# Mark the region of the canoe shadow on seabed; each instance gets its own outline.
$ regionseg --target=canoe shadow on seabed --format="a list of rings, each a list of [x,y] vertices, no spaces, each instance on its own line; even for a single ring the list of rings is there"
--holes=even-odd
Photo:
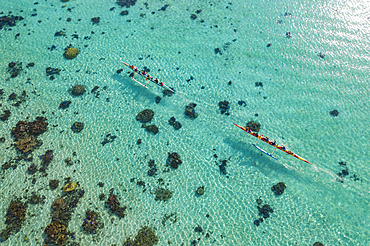
[[[192,99],[187,95],[181,92],[177,92],[171,96],[164,96],[163,91],[165,88],[157,86],[151,82],[148,83],[149,90],[147,89],[137,83],[125,73],[123,72],[119,74],[116,73],[111,76],[112,79],[117,82],[117,86],[122,94],[129,94],[129,98],[139,102],[149,105],[154,105],[159,103],[155,101],[159,96],[161,99],[160,105],[165,106],[167,112],[173,112],[173,114],[177,114],[181,108],[182,111],[185,105],[189,103],[189,100],[197,102],[197,99]],[[139,81],[146,83],[145,79]]]
[[[118,74],[115,73],[110,77],[121,85],[123,89],[127,89],[130,94],[132,95],[135,100],[139,100],[143,97],[145,97],[153,100],[153,104],[155,101],[155,97],[161,95],[157,91],[149,89],[147,89],[141,86],[124,73]]]
[[[243,141],[232,138],[226,137],[228,138],[224,138],[224,143],[228,145],[239,153],[236,158],[242,158],[239,160],[242,165],[248,166],[252,166],[258,169],[262,173],[266,176],[272,179],[276,179],[278,175],[285,176],[289,178],[299,175],[299,171],[295,170],[295,167],[285,166],[279,158],[278,154],[276,155],[279,160],[275,160],[262,153],[252,146],[252,143],[244,140]]]

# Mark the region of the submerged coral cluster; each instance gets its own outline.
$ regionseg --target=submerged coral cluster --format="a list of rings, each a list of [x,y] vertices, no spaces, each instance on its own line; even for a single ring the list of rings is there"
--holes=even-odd
[[[101,222],[100,217],[98,213],[93,211],[87,210],[86,213],[86,217],[82,225],[83,230],[87,233],[94,234],[96,233],[98,228],[102,228],[103,227],[103,223]]]
[[[75,190],[77,186],[78,185],[74,182],[70,182],[68,183],[63,187],[63,191],[65,192],[69,192]]]
[[[155,191],[155,196],[156,194],[155,201],[161,200],[159,201],[168,201],[172,196],[173,192],[167,189],[161,188],[157,188]]]
[[[251,129],[253,131],[258,133],[258,130],[259,132],[261,126],[260,123],[252,121],[249,121],[246,126],[247,127]]]
[[[171,125],[176,129],[174,130],[179,130],[182,126],[180,122],[176,121],[175,117],[171,117],[169,121],[168,121],[170,125]]]
[[[177,169],[180,164],[182,163],[180,155],[175,152],[171,153],[168,153],[168,157],[166,161],[166,163],[170,165],[172,168]]]
[[[74,237],[73,233],[67,231],[68,224],[71,219],[73,211],[79,201],[84,195],[84,190],[74,189],[61,196],[63,197],[55,199],[51,206],[53,210],[52,217],[52,222],[45,229],[45,233],[49,236],[44,239],[44,243],[51,244],[52,243],[58,245],[64,245],[68,239],[67,236],[69,235],[72,237]],[[71,183],[68,177],[67,184]]]
[[[194,103],[191,103],[185,107],[185,115],[189,117],[190,119],[194,119],[198,117],[198,113],[195,112],[195,107],[198,105]]]
[[[44,231],[44,232],[49,236],[44,239],[45,243],[52,243],[58,245],[63,245],[65,242],[67,238],[66,235],[67,231],[65,226],[61,224],[57,221],[54,221],[54,222],[50,224],[46,227]]]
[[[136,0],[117,0],[116,3],[117,4],[122,7],[126,7],[129,8],[130,6],[134,6],[136,2]]]
[[[257,207],[259,212],[259,215],[263,217],[260,218],[255,220],[254,223],[257,226],[259,226],[264,220],[265,219],[269,218],[270,216],[274,211],[271,207],[270,205],[266,204],[262,206],[260,206],[263,202],[259,197],[256,201],[258,205]]]
[[[11,78],[15,78],[16,77],[23,71],[22,62],[10,62],[8,65],[7,71],[10,75],[11,73]]]
[[[286,185],[282,182],[281,182],[277,183],[278,184],[272,186],[271,190],[277,195],[281,195],[283,194],[286,187]]]
[[[106,205],[110,208],[111,212],[115,214],[121,218],[123,218],[125,216],[124,211],[125,211],[127,207],[126,206],[122,207],[120,207],[120,202],[118,200],[117,196],[113,194],[111,194],[106,202]]]
[[[129,238],[127,239],[126,240],[123,245],[126,246],[152,246],[158,243],[158,236],[155,235],[154,231],[150,228],[145,226],[141,229],[140,229],[138,233],[135,237],[135,239],[134,241]]]
[[[221,111],[221,114],[229,115],[229,112],[228,112],[230,108],[229,103],[228,101],[224,100],[225,101],[221,101],[218,103],[220,111]]]
[[[68,47],[67,49],[66,47],[64,54],[63,54],[65,58],[69,60],[72,59],[76,58],[79,53],[79,50],[77,48],[73,47]]]
[[[154,115],[154,111],[150,109],[146,109],[140,112],[139,113],[136,117],[136,120],[142,123],[147,123],[151,121],[153,119]]]
[[[24,19],[22,16],[15,16],[11,15],[9,16],[1,16],[0,19],[0,30],[5,26],[14,26],[17,24],[15,23]]]
[[[7,224],[6,228],[0,232],[0,242],[2,242],[6,240],[10,237],[11,234],[16,233],[20,230],[26,214],[26,204],[17,199],[11,201],[6,214],[6,219],[5,223]]]
[[[15,125],[17,126],[12,128],[12,135],[15,139],[16,142],[15,145],[20,152],[27,153],[32,152],[36,147],[41,145],[42,143],[41,141],[37,140],[37,136],[38,136],[46,131],[48,123],[46,122],[44,117],[37,117],[35,121],[32,122],[20,121]]]
[[[53,150],[47,150],[44,155],[40,156],[41,160],[42,158],[42,164],[41,162],[42,167],[39,169],[41,172],[45,172],[47,167],[48,167],[50,163],[53,159],[54,155],[53,154]]]

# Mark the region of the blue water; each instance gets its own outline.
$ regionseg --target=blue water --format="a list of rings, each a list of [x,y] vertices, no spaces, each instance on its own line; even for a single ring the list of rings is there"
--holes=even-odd
[[[45,227],[52,222],[52,202],[64,194],[61,189],[68,177],[86,191],[72,214],[68,230],[75,233],[75,239],[69,238],[68,243],[74,242],[83,245],[122,245],[128,236],[133,239],[142,226],[152,227],[159,240],[158,245],[313,245],[316,241],[328,245],[368,245],[370,240],[369,213],[369,122],[369,19],[370,4],[365,1],[227,1],[139,1],[129,8],[119,6],[113,1],[95,1],[71,0],[65,3],[57,0],[33,2],[0,0],[0,16],[11,15],[24,17],[13,26],[4,26],[0,31],[0,87],[2,91],[0,113],[11,110],[10,118],[1,122],[0,137],[5,137],[0,157],[1,163],[15,161],[18,168],[1,170],[0,230],[4,230],[7,208],[15,196],[25,202],[32,192],[46,196],[45,204],[29,204],[22,228],[1,244],[6,245],[43,245]],[[29,155],[34,161],[16,160],[18,155],[11,132],[19,121],[33,121],[38,116],[47,117],[48,130],[37,138],[44,143]],[[256,139],[236,127],[232,123],[245,126],[250,120],[262,124],[259,132],[313,163],[308,164],[277,150],[273,153],[279,160],[268,157],[252,146]],[[148,67],[151,75],[177,91],[176,95],[163,97],[161,88],[150,82],[146,90],[128,76],[128,70],[120,59],[141,69]],[[122,205],[129,207],[123,220],[111,214],[98,197],[102,193],[108,196],[112,188]],[[87,209],[98,211],[105,225],[95,236],[84,233],[81,226]],[[151,123],[158,126],[160,132],[155,135],[145,131],[135,117],[143,109],[151,109],[156,113]],[[45,176],[40,173],[31,175],[26,171],[30,164],[41,165],[40,157],[50,148],[55,154]],[[258,197],[275,211],[257,227],[253,222],[260,217],[256,201]],[[166,166],[167,155],[173,151],[181,156],[182,163],[177,170]],[[160,187],[171,190],[174,194],[167,202],[155,200],[155,190]],[[79,54],[73,61],[63,58],[64,49],[70,45],[79,49]],[[22,62],[22,71],[13,79],[7,70],[10,62]],[[198,118],[192,120],[183,114],[188,103],[195,103]],[[279,182],[284,182],[287,187],[281,196],[276,196],[270,188]],[[75,84],[85,85],[86,93],[81,96],[72,96],[71,89]],[[20,96],[24,90],[27,95],[18,107],[9,97],[13,92]],[[218,103],[225,100],[230,103],[229,115],[221,114]],[[148,176],[148,163],[153,158],[158,170],[156,176]],[[52,80],[45,73],[47,67],[58,68],[62,71]],[[72,133],[71,126],[75,121],[83,122],[85,127],[80,133]],[[167,122],[172,116],[183,125],[177,131]],[[54,191],[48,187],[51,179],[59,179],[60,187]],[[108,133],[117,137],[111,143],[101,144]],[[59,109],[59,104],[67,100],[72,101],[68,109]],[[204,195],[196,196],[196,189],[202,185],[205,189]],[[258,146],[272,152],[272,147],[259,141]],[[220,171],[222,160],[226,160],[226,175]],[[91,22],[92,17],[101,17],[98,25]],[[338,116],[329,115],[331,110],[338,110]],[[73,165],[66,165],[66,158],[71,158]],[[128,15],[119,15],[122,10],[128,10]],[[66,36],[54,36],[61,30]],[[136,181],[144,181],[145,187],[138,185]],[[145,79],[135,76],[140,82],[145,83]],[[32,61],[35,66],[25,68]],[[163,98],[156,104],[156,96]],[[349,174],[339,176],[343,170]],[[98,85],[97,93],[91,91]],[[203,232],[194,230],[200,226]]]

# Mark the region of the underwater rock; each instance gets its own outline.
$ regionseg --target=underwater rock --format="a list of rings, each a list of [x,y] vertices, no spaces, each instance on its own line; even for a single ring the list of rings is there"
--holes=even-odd
[[[85,91],[85,86],[81,85],[75,85],[72,89],[72,95],[77,96],[79,96],[85,93],[86,89]]]
[[[339,115],[339,114],[338,110],[334,109],[336,110],[333,110],[329,112],[331,116],[335,117]]]
[[[168,157],[166,161],[166,163],[170,165],[172,168],[177,169],[180,164],[182,163],[180,155],[174,152],[172,153],[168,153]]]
[[[117,4],[122,7],[130,8],[128,7],[133,6],[134,6],[136,2],[136,0],[117,0],[116,3]]]
[[[22,62],[10,62],[8,65],[7,71],[10,75],[11,73],[11,78],[13,78],[17,77],[20,73],[21,72],[23,71]]]
[[[60,103],[59,108],[64,109],[68,108],[71,103],[71,101],[62,101],[64,102]]]
[[[263,83],[261,82],[255,82],[255,86],[258,87],[263,87]]]
[[[226,168],[227,164],[227,160],[221,160],[221,165],[219,165],[219,169],[221,174],[226,175],[227,173]]]
[[[116,136],[115,135],[107,134],[104,139],[101,143],[103,146],[108,143],[113,142],[116,138]]]
[[[8,98],[8,100],[16,100],[17,98],[17,94],[15,93],[11,93]]]
[[[38,170],[34,163],[30,164],[30,166],[28,168],[28,172],[31,174],[33,174],[37,172]]]
[[[105,200],[105,194],[103,193],[99,195],[99,199],[102,201]]]
[[[319,57],[323,59],[325,58],[325,54],[324,54],[320,52],[318,53],[318,57]]]
[[[173,126],[175,129],[175,130],[179,130],[182,126],[180,122],[176,121]]]
[[[221,109],[221,114],[229,115],[229,112],[228,112],[230,108],[229,103],[229,102],[225,100],[226,101],[221,101],[218,103],[219,107],[220,111]]]
[[[125,16],[129,14],[130,13],[126,10],[122,11],[120,13],[121,16]]]
[[[194,228],[194,232],[201,232],[199,233],[203,232],[203,230],[200,226],[198,226]]]
[[[63,31],[57,31],[54,35],[55,37],[66,36],[66,33]]]
[[[7,121],[11,114],[11,111],[9,110],[4,110],[4,112],[5,113],[1,114],[0,119],[2,121]]]
[[[156,167],[155,160],[151,159],[153,160],[150,160],[148,163],[148,167],[149,165],[150,170],[148,170],[148,176],[152,176],[156,175],[157,170],[158,171]]]
[[[94,26],[94,24],[99,24],[100,20],[100,17],[93,17],[91,20]]]
[[[61,70],[57,68],[55,68],[47,67],[46,70],[46,75],[48,76],[56,74],[59,74]]]
[[[1,169],[4,170],[12,168],[15,169],[17,168],[17,165],[15,164],[11,164],[13,163],[11,159],[9,162],[5,162],[2,166],[1,164]]]
[[[325,245],[320,242],[316,242],[312,245],[315,246],[323,246]]]
[[[159,132],[159,128],[155,125],[154,124],[146,126],[145,127],[146,131],[153,133],[155,135]]]
[[[75,122],[71,127],[71,128],[73,132],[78,133],[82,131],[84,127],[84,124],[80,122]]]
[[[78,185],[74,182],[70,182],[68,183],[63,187],[63,191],[65,192],[69,192],[75,190],[77,186]]]
[[[154,115],[154,111],[150,109],[146,109],[142,111],[136,116],[136,120],[142,123],[147,123],[151,121],[153,119]]]
[[[248,122],[246,127],[250,128],[252,131],[257,132],[260,130],[260,126],[262,126],[258,123],[253,121],[250,121]]]
[[[55,189],[58,187],[59,183],[59,181],[57,180],[50,180],[49,183],[50,188],[54,190]]]
[[[161,188],[157,188],[155,192],[156,198],[155,196],[155,201],[159,201],[157,200],[164,201],[168,201],[172,196],[173,192],[167,189]]]
[[[239,102],[238,100],[238,105],[246,107],[246,105],[247,105],[245,101],[241,100]]]
[[[283,182],[279,182],[278,184],[272,186],[271,190],[277,195],[282,195],[284,192],[284,188],[285,190],[286,186]]]
[[[198,187],[196,191],[197,195],[203,195],[205,190],[204,187],[205,186],[200,186],[199,189]]]
[[[160,103],[160,102],[162,98],[158,96],[155,98],[155,101],[157,104]]]
[[[216,55],[218,54],[222,55],[222,50],[221,52],[220,48],[215,48],[214,51]]]
[[[185,107],[185,115],[189,117],[190,119],[194,119],[198,117],[198,115],[195,111],[195,107],[198,106],[194,103],[191,103]]]
[[[176,121],[175,117],[171,117],[169,121],[169,124],[173,126],[175,129],[175,130],[179,130],[182,126],[180,122]]]
[[[171,117],[168,122],[169,122],[170,125],[174,125],[174,124],[176,121],[175,117]]]
[[[254,224],[257,226],[261,225],[260,224],[260,220],[258,219],[254,221]]]
[[[47,166],[48,166],[53,159],[54,155],[53,154],[53,150],[47,150],[44,155],[42,155],[41,154],[40,159],[42,159],[42,165]]]
[[[24,18],[20,16],[15,16],[11,15],[9,16],[1,16],[0,19],[0,30],[5,26],[15,26],[17,22],[23,20]]]
[[[263,216],[264,220],[265,219],[270,217],[270,213],[273,213],[274,212],[272,208],[271,209],[270,205],[266,204],[261,207],[259,206],[257,207],[259,211],[259,214]]]
[[[67,48],[64,53],[64,57],[67,59],[72,59],[76,58],[79,53],[79,50],[77,48],[71,47],[69,48]]]
[[[44,195],[42,196],[32,193],[34,194],[30,195],[32,196],[28,198],[28,203],[31,204],[44,204],[45,202],[46,197]]]
[[[262,200],[263,199],[259,198],[257,200],[256,198],[256,202],[258,205],[262,204]]]

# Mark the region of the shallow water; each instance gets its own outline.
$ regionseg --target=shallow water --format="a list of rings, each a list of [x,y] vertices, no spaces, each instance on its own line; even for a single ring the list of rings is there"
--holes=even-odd
[[[133,238],[143,226],[150,226],[159,238],[159,245],[310,245],[318,241],[326,245],[367,245],[369,241],[369,168],[367,159],[369,115],[367,111],[370,85],[368,81],[369,61],[369,4],[365,1],[317,1],[313,2],[275,1],[246,2],[214,1],[205,3],[200,1],[138,1],[131,8],[120,7],[113,1],[41,1],[37,2],[21,1],[13,2],[0,0],[1,16],[11,14],[25,18],[12,27],[3,27],[0,31],[0,87],[3,91],[0,113],[10,109],[11,116],[1,123],[0,136],[5,138],[0,157],[1,165],[18,157],[11,131],[18,121],[33,121],[39,115],[47,118],[48,130],[37,138],[44,143],[32,152],[33,161],[16,161],[17,168],[1,170],[0,230],[4,230],[7,208],[15,195],[24,202],[33,192],[46,197],[45,204],[28,204],[26,217],[21,230],[1,244],[6,245],[40,245],[46,236],[43,231],[51,221],[52,214],[51,203],[65,193],[60,190],[68,176],[85,191],[72,215],[68,230],[75,233],[75,239],[67,240],[84,245],[122,245],[127,237]],[[266,135],[311,162],[312,166],[277,150],[274,154],[279,160],[271,159],[253,147],[254,138],[232,124],[246,125],[249,120],[261,123],[260,134]],[[130,78],[120,59],[141,69],[147,67],[152,75],[178,91],[176,95],[164,98],[160,88],[151,82],[146,90]],[[111,214],[98,197],[102,193],[108,196],[111,189],[128,209],[123,220]],[[105,226],[95,236],[84,233],[81,226],[87,209],[98,211]],[[159,127],[159,134],[148,133],[134,117],[147,107],[156,113],[151,123]],[[31,175],[26,171],[30,164],[41,165],[38,157],[53,149],[54,157],[44,176],[41,172]],[[259,197],[275,211],[257,227],[253,222],[260,217],[256,201]],[[166,166],[167,153],[178,152],[183,163],[176,170]],[[155,191],[159,186],[173,191],[173,196],[167,202],[155,200]],[[23,70],[14,79],[6,69],[11,61],[22,62]],[[73,61],[63,58],[64,49],[70,44],[81,51]],[[192,120],[184,115],[185,106],[195,102],[198,118]],[[270,188],[279,182],[284,182],[287,188],[281,196],[274,195]],[[87,92],[81,96],[71,96],[71,88],[77,84],[85,85]],[[27,95],[18,107],[9,97],[13,92],[20,96],[24,90]],[[229,115],[221,114],[217,103],[226,100],[230,103]],[[148,176],[148,163],[153,158],[158,170],[156,176]],[[58,68],[62,71],[52,80],[45,73],[47,67]],[[84,122],[84,130],[75,134],[70,128],[75,121]],[[172,116],[183,125],[177,131],[167,122]],[[48,187],[51,179],[59,179],[60,187],[54,191]],[[102,145],[107,133],[117,137],[112,142]],[[60,109],[59,104],[67,99],[72,102],[68,109]],[[226,175],[220,173],[221,160],[227,160]],[[197,197],[196,188],[205,186],[205,194]],[[348,174],[341,180],[337,173],[348,170]],[[258,143],[266,151],[273,151],[269,145]],[[92,24],[92,17],[100,17],[99,24]],[[328,112],[337,109],[340,115],[334,117]],[[64,160],[70,157],[73,165],[67,165]],[[119,15],[122,10],[128,10],[128,16]],[[163,97],[159,104],[154,101],[157,96]],[[145,187],[137,185],[137,181],[145,181]],[[66,36],[54,36],[61,30]],[[166,10],[158,10],[168,3]],[[32,61],[35,66],[25,68]],[[194,231],[200,225],[202,232]],[[245,100],[246,106],[237,104]],[[97,85],[97,93],[91,91]],[[142,82],[146,79],[135,77]]]

